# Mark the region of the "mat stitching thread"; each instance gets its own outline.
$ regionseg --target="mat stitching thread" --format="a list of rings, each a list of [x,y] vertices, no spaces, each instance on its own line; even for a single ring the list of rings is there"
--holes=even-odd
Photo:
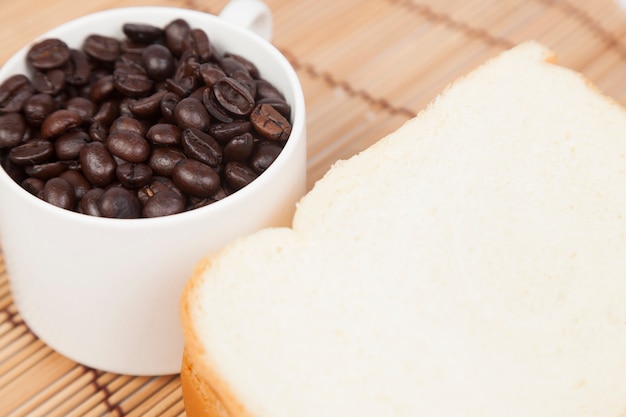
[[[92,376],[91,383],[95,390],[95,393],[102,392],[105,398],[100,402],[105,405],[109,414],[114,412],[120,417],[124,416],[124,412],[121,408],[120,404],[110,402],[111,394],[106,385],[102,385],[97,381],[100,376],[97,370],[83,365],[79,365],[84,369],[86,373],[90,373]]]
[[[570,2],[562,0],[534,0],[537,2],[548,6],[557,7],[560,9],[600,38],[605,43],[608,48],[616,51],[621,55],[626,57],[626,48],[619,40],[617,36],[605,28],[595,19],[590,16],[589,13],[584,10],[579,8]]]
[[[19,320],[15,318],[19,316],[18,312],[12,311],[8,308],[12,305],[10,305],[0,309],[0,313],[5,313],[7,317],[7,321],[14,327],[16,327],[23,324],[23,320],[19,319]]]

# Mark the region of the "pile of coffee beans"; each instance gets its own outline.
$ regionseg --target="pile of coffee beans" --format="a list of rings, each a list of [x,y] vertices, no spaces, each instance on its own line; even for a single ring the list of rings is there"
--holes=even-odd
[[[226,52],[219,54],[203,30],[191,27],[186,20],[177,19],[162,27],[139,23],[123,23],[124,39],[92,34],[85,39],[80,49],[71,48],[60,39],[47,39],[33,45],[26,56],[32,76],[17,73],[0,84],[0,163],[13,179],[29,192],[54,205],[89,215],[114,218],[158,217],[178,213],[211,204],[246,186],[266,170],[281,152],[291,133],[290,107],[276,87],[261,77],[256,66],[244,57]]]

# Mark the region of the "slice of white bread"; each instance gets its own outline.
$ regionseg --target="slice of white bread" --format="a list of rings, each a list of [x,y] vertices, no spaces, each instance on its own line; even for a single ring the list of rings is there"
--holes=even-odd
[[[528,42],[509,50],[453,84],[422,113],[395,132],[349,160],[337,162],[300,202],[291,228],[268,229],[239,240],[199,265],[184,293],[180,310],[187,344],[181,378],[188,416],[273,417],[512,417],[626,417],[626,112],[577,73],[554,64],[553,54],[540,44]]]

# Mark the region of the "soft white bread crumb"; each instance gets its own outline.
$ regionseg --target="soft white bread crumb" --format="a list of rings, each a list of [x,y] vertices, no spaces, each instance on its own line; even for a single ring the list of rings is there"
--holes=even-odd
[[[419,116],[356,157],[337,163],[300,203],[291,229],[269,229],[242,239],[200,268],[184,295],[182,313],[188,350],[199,376],[211,386],[231,417],[382,417],[513,417],[622,417],[626,415],[626,112],[575,73],[551,63],[552,53],[532,41],[510,50],[455,83]]]

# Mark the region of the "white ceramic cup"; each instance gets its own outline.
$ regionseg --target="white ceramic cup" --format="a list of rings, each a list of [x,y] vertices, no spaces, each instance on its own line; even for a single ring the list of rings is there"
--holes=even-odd
[[[113,9],[78,18],[43,34],[39,39],[55,37],[63,39],[72,47],[79,47],[85,37],[93,33],[122,37],[121,25],[126,22],[149,23],[162,27],[176,18],[183,18],[193,26],[206,31],[212,44],[221,52],[228,51],[246,57],[258,67],[262,76],[283,92],[292,109],[292,133],[283,151],[274,163],[252,183],[221,201],[199,209],[160,218],[127,220],[98,218],[58,208],[29,194],[0,169],[0,237],[14,302],[24,321],[37,336],[58,352],[84,365],[110,372],[134,375],[156,375],[179,373],[181,364],[183,341],[179,317],[179,297],[184,284],[201,258],[239,236],[264,227],[289,225],[297,202],[306,189],[306,142],[304,97],[296,73],[281,53],[263,38],[271,37],[271,16],[263,3],[256,0],[234,0],[228,7],[227,19],[192,10],[162,7],[142,7]],[[26,46],[4,64],[0,71],[0,82],[16,73],[27,73],[25,62]],[[259,36],[239,24],[256,26]],[[257,5],[261,13],[252,13]]]

